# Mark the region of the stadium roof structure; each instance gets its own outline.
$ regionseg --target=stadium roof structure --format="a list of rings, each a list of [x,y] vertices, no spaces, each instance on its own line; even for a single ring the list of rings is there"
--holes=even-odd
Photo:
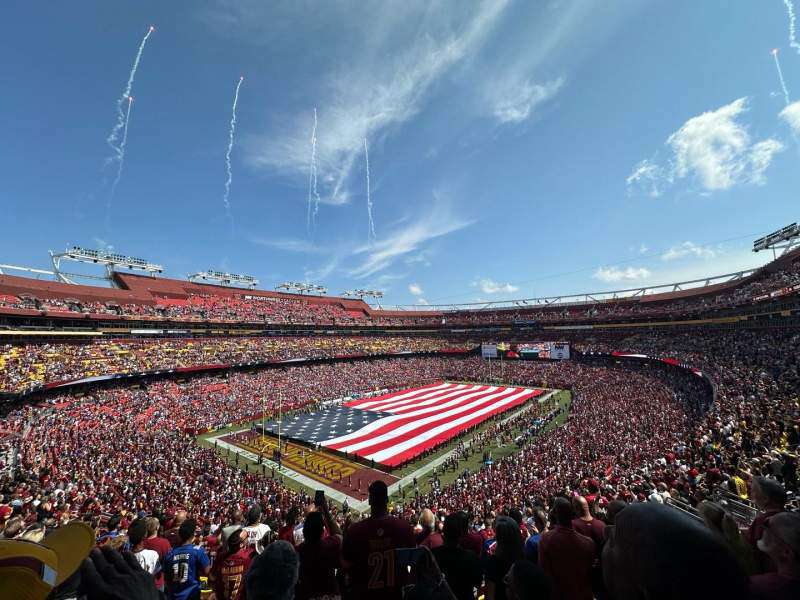
[[[730,273],[674,283],[598,292],[496,301],[453,304],[399,305],[384,307],[388,309],[409,311],[424,310],[456,311],[464,310],[509,309],[517,308],[528,309],[558,305],[595,304],[605,302],[614,302],[622,300],[642,299],[646,296],[658,295],[657,300],[667,300],[664,294],[672,295],[676,292],[691,291],[697,293],[712,292],[732,284],[737,284],[758,271],[758,269],[751,269]]]

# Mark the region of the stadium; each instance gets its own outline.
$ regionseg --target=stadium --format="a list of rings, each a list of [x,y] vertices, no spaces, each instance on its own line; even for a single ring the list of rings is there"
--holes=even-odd
[[[0,243],[0,600],[680,600],[800,598],[800,227],[796,220],[800,105],[790,97],[793,70],[782,71],[780,48],[763,50],[784,17],[725,5],[732,23],[759,23],[746,35],[701,8],[654,7],[632,0],[602,12],[576,2],[394,3],[261,3],[246,0],[195,6],[56,8],[46,20],[33,6],[10,9],[21,25],[8,33],[12,54],[0,74],[14,84],[0,101],[12,117],[0,126],[9,148],[0,179],[4,205]],[[654,78],[652,65],[617,58],[631,46],[665,65]],[[785,0],[791,50],[796,52],[794,2]],[[755,71],[750,34],[770,77]],[[68,100],[43,103],[56,84]],[[687,14],[718,34],[686,27]],[[671,81],[681,81],[682,97],[664,92]]]

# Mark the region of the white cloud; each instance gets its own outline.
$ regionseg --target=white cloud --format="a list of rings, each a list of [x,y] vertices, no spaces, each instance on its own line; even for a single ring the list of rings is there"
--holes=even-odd
[[[800,136],[800,101],[797,101],[785,107],[781,112],[779,116],[787,122],[795,135]]]
[[[109,243],[103,239],[98,237],[94,237],[93,240],[98,248],[102,250],[110,252],[114,250],[114,245]]]
[[[420,285],[416,283],[411,283],[408,285],[408,289],[411,294],[416,296],[420,296],[424,293]]]
[[[328,249],[318,246],[307,240],[299,239],[269,239],[256,237],[249,240],[253,244],[274,248],[282,251],[299,253],[314,254],[319,254],[328,253]]]
[[[519,123],[527,120],[538,106],[555,96],[563,84],[563,77],[558,79],[540,84],[530,80],[517,80],[495,86],[491,89],[492,97],[492,111],[495,118],[501,123]]]
[[[312,282],[317,284],[324,283],[324,280],[335,271],[338,266],[340,260],[338,256],[332,256],[331,258],[316,268],[306,268],[304,271],[304,278],[306,282]]]
[[[377,24],[362,31],[352,31],[351,55],[318,84],[316,100],[318,109],[317,158],[322,201],[331,204],[347,203],[346,184],[351,172],[363,153],[363,138],[369,138],[372,145],[378,145],[391,129],[409,120],[419,112],[429,92],[439,79],[481,47],[509,4],[508,0],[495,0],[462,10],[458,4],[428,9],[422,17],[411,18],[406,9],[386,11],[381,4],[380,15],[365,15],[364,20]],[[310,156],[311,106],[301,113],[282,119],[282,129],[249,138],[244,144],[248,160],[254,167],[273,171],[303,180],[307,178]],[[417,23],[420,28],[402,37],[399,32],[411,22]]]
[[[429,305],[429,303],[425,298],[419,297],[417,300],[417,304],[424,305]]]
[[[688,256],[693,256],[699,258],[711,259],[717,256],[717,251],[707,246],[700,246],[688,240],[683,243],[673,246],[660,256],[663,261],[669,261],[674,260]]]
[[[783,144],[772,137],[754,143],[747,126],[737,120],[748,110],[747,98],[741,98],[729,104],[687,120],[681,128],[669,136],[666,143],[671,153],[669,167],[663,167],[651,161],[645,160],[639,163],[627,180],[629,190],[639,187],[652,197],[660,196],[665,185],[672,184],[681,179],[692,178],[707,192],[729,189],[740,184],[762,185],[765,181],[764,173],[775,155],[784,149]]]
[[[350,270],[349,275],[357,279],[362,279],[386,268],[402,257],[419,250],[422,245],[428,241],[462,229],[472,224],[471,221],[451,213],[448,207],[443,204],[439,194],[434,194],[435,201],[429,214],[419,216],[415,222],[403,223],[402,227],[396,229],[385,237],[369,245],[358,248],[352,254],[361,255],[365,257],[360,264]]]
[[[428,250],[424,250],[416,254],[405,257],[404,262],[405,264],[410,266],[419,264],[426,267],[430,267],[432,263],[431,264],[430,256],[431,252]]]
[[[638,163],[631,174],[625,179],[630,193],[635,189],[642,189],[649,197],[656,198],[662,195],[662,184],[663,172],[660,167],[647,159],[645,159]]]
[[[643,267],[627,267],[623,269],[616,267],[599,267],[591,277],[607,282],[631,281],[648,278],[651,274],[650,271]]]
[[[477,278],[472,284],[472,286],[477,287],[484,293],[489,294],[493,294],[504,293],[508,294],[517,292],[520,289],[510,283],[498,283],[489,278]]]
[[[643,243],[642,243],[639,248],[639,253],[642,254],[646,254],[648,251],[649,250],[647,246]]]

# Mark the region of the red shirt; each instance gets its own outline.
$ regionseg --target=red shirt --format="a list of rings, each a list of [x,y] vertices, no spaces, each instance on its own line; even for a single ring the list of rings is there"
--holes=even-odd
[[[576,532],[573,528],[557,525],[555,529],[545,532],[541,535],[538,548],[539,564],[552,581],[553,585],[552,600],[592,600],[591,571],[596,551],[595,543],[589,538]]]
[[[593,518],[591,521],[585,521],[579,518],[577,518],[572,521],[573,528],[579,533],[593,540],[599,550],[602,546],[604,538],[605,525],[601,520]]]
[[[210,574],[210,581],[215,594],[216,600],[244,600],[245,594],[244,577],[251,565],[253,551],[248,547],[243,547],[233,554],[224,554],[219,556],[213,565]]]
[[[473,552],[476,556],[480,557],[483,546],[483,538],[477,531],[470,531],[462,536],[459,541],[459,546],[464,549]]]
[[[376,518],[371,517],[352,525],[345,535],[342,546],[342,556],[351,566],[349,570],[353,592],[352,597],[356,600],[401,600],[401,587],[407,582],[398,580],[395,565],[395,548],[415,548],[415,539],[411,525],[406,521],[389,515]]]
[[[152,550],[158,553],[159,560],[163,566],[165,556],[171,549],[170,543],[164,538],[156,536],[154,537],[145,538],[142,542],[142,546],[146,549]],[[164,581],[163,571],[159,570],[158,574],[155,577],[155,584],[159,589],[163,589]]]

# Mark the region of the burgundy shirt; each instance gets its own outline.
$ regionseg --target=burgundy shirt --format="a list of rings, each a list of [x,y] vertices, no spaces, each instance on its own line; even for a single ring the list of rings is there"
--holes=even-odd
[[[165,556],[172,548],[169,542],[165,538],[156,536],[157,537],[145,538],[142,542],[142,546],[146,549],[152,550],[158,553],[159,560],[163,566]],[[155,578],[155,584],[159,589],[163,589],[164,581],[163,571],[160,569]]]
[[[477,557],[481,556],[483,545],[483,539],[480,533],[476,531],[470,531],[462,536],[459,541],[459,546],[466,550],[473,552]]]
[[[381,517],[371,517],[350,526],[343,540],[342,549],[343,559],[352,565],[349,571],[353,593],[352,597],[356,600],[401,600],[401,590],[406,581],[398,581],[394,551],[398,548],[415,548],[415,538],[411,525],[406,521],[389,515]]]
[[[572,521],[573,528],[579,533],[593,540],[599,550],[602,546],[604,539],[605,522],[593,518],[591,521],[585,521],[579,518],[577,518]]]
[[[339,595],[339,588],[336,578],[336,570],[341,567],[340,555],[341,543],[338,536],[329,536],[314,544],[303,542],[297,548],[300,564],[298,581],[295,593],[296,600],[307,600],[327,595]]]
[[[573,528],[557,525],[555,529],[544,532],[541,536],[538,547],[539,564],[552,581],[553,589],[552,600],[592,600],[591,571],[597,549],[593,540],[577,532]]]
[[[210,577],[216,600],[243,600],[245,596],[244,578],[252,562],[253,550],[247,546],[232,554],[227,554],[220,555],[212,567]]]

